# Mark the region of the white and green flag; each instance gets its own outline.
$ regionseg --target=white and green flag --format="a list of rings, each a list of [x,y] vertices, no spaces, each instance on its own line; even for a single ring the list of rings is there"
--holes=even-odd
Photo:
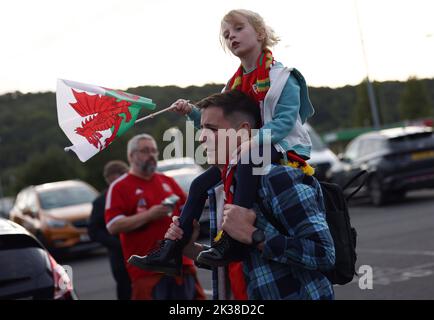
[[[153,111],[156,106],[151,99],[146,98],[120,91],[77,82],[59,79],[57,83],[56,95],[58,119],[59,125],[73,145],[64,149],[66,151],[71,150],[75,152],[81,161],[84,162],[108,146],[117,137],[121,135],[133,126],[142,107]]]

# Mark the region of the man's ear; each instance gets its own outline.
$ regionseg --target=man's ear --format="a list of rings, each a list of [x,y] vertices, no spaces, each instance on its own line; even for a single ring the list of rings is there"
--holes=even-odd
[[[241,129],[250,130],[251,128],[251,127],[250,123],[246,121],[247,122],[242,122],[239,127],[239,129]]]
[[[131,152],[127,155],[127,159],[130,164],[132,163],[132,156],[133,152]]]
[[[251,127],[250,123],[246,121],[247,122],[242,122],[239,126],[237,131],[241,130],[245,131],[248,135],[250,138],[251,132]]]

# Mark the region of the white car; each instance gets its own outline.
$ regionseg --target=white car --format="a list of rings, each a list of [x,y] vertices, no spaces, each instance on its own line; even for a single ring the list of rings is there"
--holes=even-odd
[[[170,159],[158,161],[157,167],[157,171],[162,173],[175,179],[175,180],[183,190],[187,194],[188,194],[190,186],[193,180],[199,175],[205,171],[201,166],[196,164],[192,158],[174,158]]]
[[[172,177],[176,181],[186,194],[188,194],[191,184],[196,177],[204,172],[206,170],[204,168],[194,162],[194,159],[190,158],[174,158],[170,159],[158,161],[157,168],[158,171],[166,175]],[[201,236],[203,237],[209,235],[209,211],[208,200],[205,204],[205,207],[199,221],[201,226]]]
[[[304,124],[307,129],[312,142],[311,157],[308,162],[311,166],[315,168],[315,177],[319,180],[329,180],[331,177],[332,168],[334,168],[341,165],[340,161],[334,152],[328,148],[323,142],[320,137],[316,132],[308,123]]]

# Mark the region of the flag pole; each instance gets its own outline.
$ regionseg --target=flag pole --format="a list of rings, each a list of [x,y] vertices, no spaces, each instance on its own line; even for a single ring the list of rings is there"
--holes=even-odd
[[[152,119],[153,117],[157,115],[168,111],[173,109],[177,107],[177,105],[175,104],[171,105],[171,106],[154,113],[150,114],[146,116],[136,120],[135,123],[136,124],[143,121],[148,119]],[[191,103],[190,105],[192,106]]]

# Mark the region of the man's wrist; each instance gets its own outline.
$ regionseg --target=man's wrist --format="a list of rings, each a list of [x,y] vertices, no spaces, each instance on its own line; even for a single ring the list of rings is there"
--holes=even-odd
[[[253,226],[252,225],[248,232],[247,235],[248,233],[247,240],[247,244],[249,245],[253,245],[253,240],[252,238],[253,234],[257,228]]]
[[[261,250],[263,248],[263,244],[265,240],[265,234],[263,230],[256,228],[255,228],[251,234],[251,245]]]

